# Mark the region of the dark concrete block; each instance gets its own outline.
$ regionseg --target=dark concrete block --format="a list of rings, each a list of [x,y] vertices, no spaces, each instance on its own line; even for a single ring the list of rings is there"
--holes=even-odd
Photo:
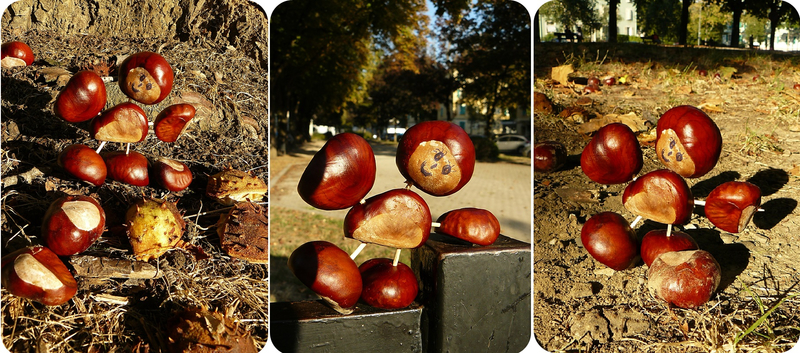
[[[520,352],[529,344],[531,329],[531,245],[501,235],[493,245],[485,247],[478,246],[444,235],[432,234],[426,244],[411,252],[411,265],[421,282],[419,302],[425,306],[427,323],[423,338],[426,352]]]
[[[270,304],[270,337],[276,348],[283,352],[378,352],[382,353],[397,352],[422,352],[422,338],[421,327],[422,307],[414,302],[407,308],[395,310],[380,309],[359,303],[352,314],[343,315],[336,312],[321,301],[285,302],[278,302]]]

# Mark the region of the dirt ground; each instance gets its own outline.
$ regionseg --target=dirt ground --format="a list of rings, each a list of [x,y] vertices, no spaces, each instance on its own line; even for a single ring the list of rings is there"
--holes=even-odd
[[[151,262],[162,275],[155,279],[96,278],[78,277],[78,294],[65,305],[49,307],[2,292],[3,345],[13,352],[45,351],[60,352],[139,352],[166,351],[166,320],[186,308],[198,307],[220,311],[250,333],[259,348],[267,341],[268,305],[268,266],[232,258],[221,249],[215,223],[228,209],[204,195],[209,176],[228,167],[249,172],[267,182],[268,178],[268,79],[266,51],[254,56],[253,42],[240,41],[246,34],[259,33],[266,44],[266,16],[247,2],[200,2],[184,8],[193,12],[178,22],[177,32],[157,35],[100,35],[48,29],[21,30],[6,24],[4,15],[3,41],[18,40],[26,42],[37,56],[33,66],[2,70],[2,250],[4,254],[32,244],[41,244],[40,233],[43,214],[53,200],[64,195],[90,195],[99,200],[107,215],[106,232],[84,255],[113,259],[133,259],[133,253],[123,227],[125,210],[138,199],[149,196],[175,201],[187,225],[182,240],[201,249],[209,258],[181,250],[173,250]],[[89,122],[70,124],[53,115],[52,103],[72,72],[92,69],[102,76],[116,77],[116,66],[129,55],[142,51],[158,51],[171,65],[176,76],[170,95],[158,105],[142,106],[151,122],[164,107],[181,102],[193,104],[198,112],[176,143],[160,142],[151,131],[145,141],[131,145],[131,149],[150,158],[160,156],[178,160],[190,167],[195,179],[187,190],[172,193],[158,186],[136,187],[110,180],[97,187],[77,180],[57,166],[57,156],[66,146],[80,142],[94,149],[100,144],[89,136]],[[115,81],[106,83],[109,107],[127,100]],[[103,151],[126,149],[123,144],[108,143]],[[218,33],[207,31],[208,25],[218,29]],[[109,16],[107,7],[99,15]],[[266,206],[266,198],[258,202]],[[125,26],[115,22],[118,29]]]
[[[789,297],[800,292],[800,208],[800,91],[791,87],[800,81],[799,55],[775,57],[743,51],[671,48],[630,44],[616,49],[588,44],[580,46],[537,44],[535,51],[535,91],[545,93],[555,105],[552,113],[535,114],[534,141],[557,140],[566,145],[569,157],[565,166],[555,173],[534,175],[534,331],[537,343],[549,351],[587,351],[598,352],[641,351],[673,352],[696,351],[787,351],[800,340],[800,298]],[[730,180],[748,181],[762,188],[762,209],[743,232],[734,234],[717,229],[704,217],[702,207],[697,207],[689,223],[680,227],[716,258],[723,272],[719,289],[708,303],[694,310],[670,309],[647,291],[646,265],[640,263],[634,268],[617,272],[595,261],[582,246],[579,233],[585,220],[602,211],[618,212],[631,222],[636,216],[624,208],[620,199],[626,184],[604,186],[590,180],[580,169],[580,155],[592,132],[583,133],[584,123],[607,117],[624,116],[642,124],[637,135],[643,148],[644,166],[639,175],[664,167],[654,154],[655,123],[668,108],[684,104],[702,107],[721,129],[724,147],[717,166],[705,176],[687,180],[695,199],[702,200],[718,185]],[[552,67],[571,63],[574,77],[607,76],[626,77],[627,85],[602,86],[600,93],[582,94],[578,82],[562,85],[550,78]],[[639,239],[649,230],[667,228],[662,224],[647,221],[635,227]],[[751,333],[743,335],[769,308],[778,307]],[[706,69],[709,76],[700,76],[698,69]],[[722,72],[720,79],[714,79],[715,72]]]

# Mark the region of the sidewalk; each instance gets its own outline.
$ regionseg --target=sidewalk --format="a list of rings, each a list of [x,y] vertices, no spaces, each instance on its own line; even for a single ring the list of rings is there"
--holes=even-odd
[[[411,189],[416,192],[427,202],[434,220],[447,211],[458,208],[473,207],[486,209],[492,212],[501,224],[501,234],[530,243],[531,239],[532,207],[531,194],[531,166],[507,163],[487,163],[477,162],[471,181],[459,191],[452,195],[444,197],[435,197],[422,192],[416,188]],[[349,209],[333,211],[318,210],[305,203],[296,191],[296,187],[310,157],[325,143],[317,141],[306,145],[302,154],[308,154],[308,158],[297,158],[297,163],[290,164],[280,170],[271,170],[270,179],[270,206],[286,208],[316,213],[324,216],[343,219]],[[367,197],[375,195],[392,189],[405,187],[404,179],[396,167],[393,147],[383,145],[373,144],[376,160],[377,171],[375,184]]]

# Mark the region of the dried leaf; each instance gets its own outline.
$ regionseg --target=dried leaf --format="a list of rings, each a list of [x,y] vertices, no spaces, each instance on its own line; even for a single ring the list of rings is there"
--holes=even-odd
[[[574,72],[572,65],[569,65],[564,65],[552,68],[551,71],[551,78],[556,81],[557,81],[563,85],[568,85],[568,75]]]
[[[691,85],[683,85],[685,86],[680,86],[675,89],[675,93],[680,94],[689,94],[692,92],[692,88]]]

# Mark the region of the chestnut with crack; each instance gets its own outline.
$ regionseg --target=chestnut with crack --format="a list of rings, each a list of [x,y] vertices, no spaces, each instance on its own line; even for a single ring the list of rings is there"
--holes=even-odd
[[[682,308],[689,309],[699,307],[709,300],[719,285],[721,278],[721,269],[718,263],[711,254],[703,250],[687,250],[685,251],[676,251],[664,253],[655,259],[647,271],[647,287],[654,296],[663,300],[669,304]]]

